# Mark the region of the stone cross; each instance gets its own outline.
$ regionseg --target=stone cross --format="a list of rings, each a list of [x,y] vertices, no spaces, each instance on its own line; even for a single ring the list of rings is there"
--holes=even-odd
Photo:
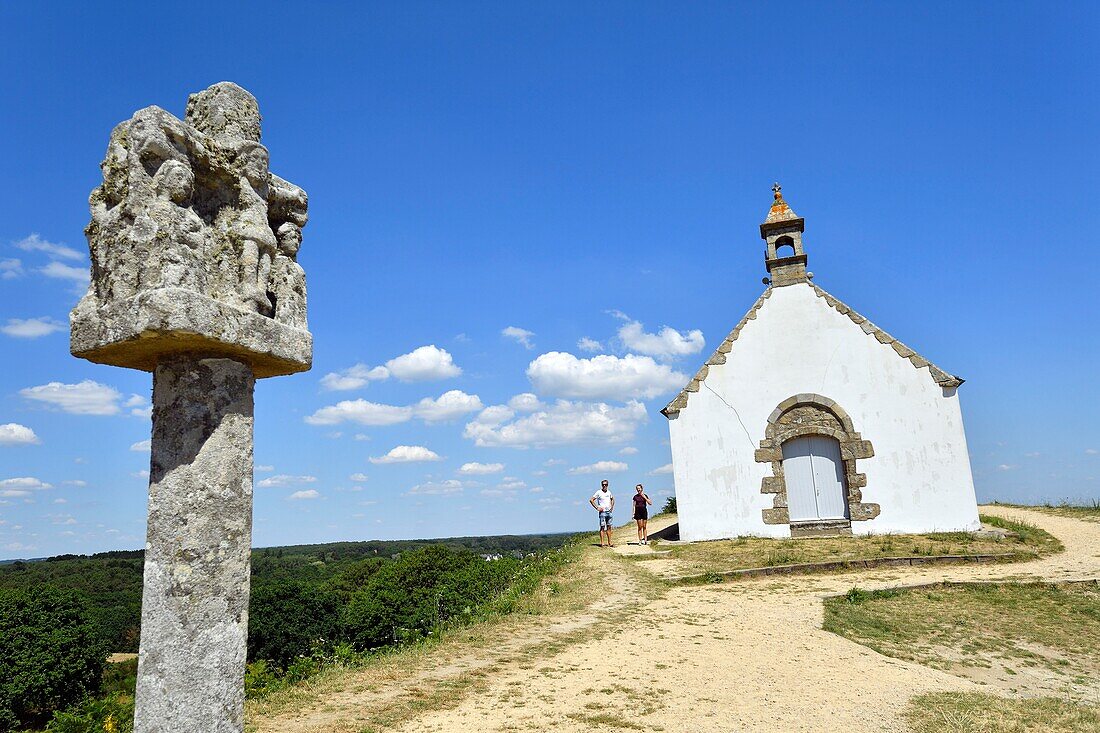
[[[86,229],[92,264],[91,287],[71,314],[71,352],[90,361],[153,372],[152,445],[139,662],[134,733],[239,733],[243,732],[244,674],[248,620],[253,477],[253,393],[256,379],[309,370],[312,360],[312,338],[307,328],[305,275],[296,260],[307,215],[306,192],[268,171],[268,151],[260,142],[261,118],[256,98],[236,84],[223,82],[190,96],[183,121],[154,105],[139,111],[113,129],[102,168],[103,183],[90,194],[91,221]]]

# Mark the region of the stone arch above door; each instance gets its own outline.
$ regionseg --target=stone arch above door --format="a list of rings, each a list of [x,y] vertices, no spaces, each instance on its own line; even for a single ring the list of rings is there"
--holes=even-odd
[[[822,435],[834,438],[839,442],[847,486],[850,521],[830,523],[828,528],[804,527],[802,534],[815,534],[817,530],[850,531],[850,522],[871,520],[880,514],[880,505],[862,502],[862,490],[866,485],[866,475],[858,472],[856,461],[874,457],[874,447],[855,430],[850,416],[831,399],[813,393],[802,393],[782,401],[768,418],[765,435],[755,453],[755,461],[771,464],[773,474],[762,479],[761,493],[773,495],[773,506],[762,511],[765,524],[790,524],[787,490],[784,476],[782,445],[793,438],[809,435]],[[797,534],[792,526],[792,535]]]

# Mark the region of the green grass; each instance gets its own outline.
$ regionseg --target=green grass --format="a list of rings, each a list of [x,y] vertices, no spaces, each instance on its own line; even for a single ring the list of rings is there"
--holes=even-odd
[[[893,557],[925,557],[949,555],[1010,555],[1006,561],[1021,561],[1065,550],[1058,539],[1032,524],[982,515],[981,520],[988,525],[1008,530],[1009,534],[1006,538],[983,537],[967,532],[951,532],[910,535],[883,535],[790,539],[778,539],[751,537],[677,545],[656,543],[657,549],[670,551],[666,558],[677,561],[675,565],[678,576],[689,576],[695,582],[718,582],[722,574],[742,569],[828,562],[851,562]],[[634,555],[635,560],[650,559],[645,555]]]
[[[1100,637],[1100,584],[1092,583],[975,583],[943,584],[917,589],[866,591],[855,587],[842,597],[826,600],[823,628],[892,657],[913,661],[1002,687],[1032,694],[1057,690],[1075,694],[1075,690],[1094,689],[1100,676],[1100,649],[1095,640]]]
[[[913,733],[1032,733],[1039,730],[1045,733],[1080,733],[1100,730],[1100,710],[1095,706],[1052,697],[1013,699],[978,693],[930,693],[914,698],[905,713]]]

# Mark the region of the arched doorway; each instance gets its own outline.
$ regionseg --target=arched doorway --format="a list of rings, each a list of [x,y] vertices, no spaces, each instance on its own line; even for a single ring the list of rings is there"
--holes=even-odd
[[[768,418],[764,438],[755,454],[755,461],[771,464],[772,473],[762,478],[761,493],[774,495],[772,506],[761,511],[764,524],[790,524],[791,536],[817,536],[825,534],[850,534],[852,522],[872,520],[880,514],[880,505],[862,501],[862,490],[867,484],[867,476],[857,470],[857,461],[874,457],[874,448],[856,430],[849,415],[830,398],[811,393],[800,393],[781,402]],[[796,475],[798,498],[790,498],[790,472]],[[804,438],[814,438],[818,441],[800,441]]]
[[[849,518],[848,496],[846,480],[839,442],[834,437],[819,435],[806,435],[791,439],[782,444],[783,470],[786,481],[789,516],[790,523],[798,522],[828,520],[845,520]]]

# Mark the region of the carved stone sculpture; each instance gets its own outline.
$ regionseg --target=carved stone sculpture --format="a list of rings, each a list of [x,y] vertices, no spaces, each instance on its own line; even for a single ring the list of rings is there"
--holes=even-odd
[[[156,106],[143,109],[114,129],[102,168],[104,181],[90,196],[92,219],[86,230],[92,261],[92,285],[73,313],[72,350],[75,355],[97,362],[152,371],[161,357],[183,351],[245,359],[259,378],[308,370],[313,347],[305,319],[305,274],[296,261],[302,227],[307,223],[307,197],[302,189],[269,172],[267,148],[260,144],[260,114],[255,98],[232,83],[220,83],[190,97],[184,122]]]
[[[309,370],[313,341],[307,329],[305,275],[296,260],[307,218],[306,192],[269,172],[267,148],[260,144],[260,116],[256,98],[235,84],[222,82],[189,97],[184,121],[155,106],[143,109],[114,129],[102,168],[104,181],[90,196],[92,219],[86,230],[92,261],[91,287],[71,314],[71,353],[95,362],[154,372],[149,505],[135,721],[135,733],[241,733],[243,729],[243,679],[248,621],[253,465],[253,398],[255,379]]]

